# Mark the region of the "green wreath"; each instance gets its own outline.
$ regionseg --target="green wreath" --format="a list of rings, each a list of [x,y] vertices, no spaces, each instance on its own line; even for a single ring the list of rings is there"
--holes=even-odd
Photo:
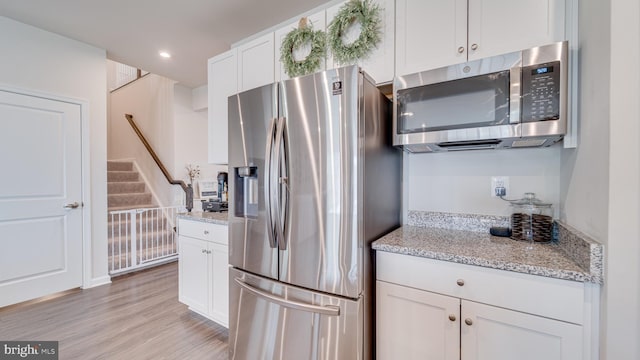
[[[338,13],[331,22],[328,29],[329,45],[333,54],[334,59],[340,64],[350,64],[369,55],[372,50],[375,49],[381,39],[381,30],[380,7],[369,0],[351,0],[340,8]],[[345,30],[356,21],[360,22],[361,26],[360,36],[352,43],[348,45],[344,44],[342,37]]]
[[[280,51],[281,55],[280,59],[284,66],[285,71],[289,77],[294,77],[312,73],[319,69],[322,61],[325,57],[326,53],[326,36],[324,32],[320,30],[314,31],[312,26],[308,25],[306,18],[302,18],[299,23],[299,27],[289,32],[283,40]],[[304,60],[296,61],[293,56],[293,51],[306,44],[310,44],[311,50],[309,54]]]

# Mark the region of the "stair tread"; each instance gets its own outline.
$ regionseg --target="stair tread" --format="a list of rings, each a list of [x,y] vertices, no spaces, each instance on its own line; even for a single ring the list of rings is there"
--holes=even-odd
[[[142,196],[153,195],[149,192],[136,192],[132,193],[124,193],[108,194],[108,196],[113,197],[118,197],[137,196]]]

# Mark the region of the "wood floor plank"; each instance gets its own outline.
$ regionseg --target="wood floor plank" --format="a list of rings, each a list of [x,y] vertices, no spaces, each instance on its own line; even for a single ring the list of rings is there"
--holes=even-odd
[[[0,308],[0,340],[59,341],[59,359],[227,359],[228,329],[188,310],[186,306],[178,302],[178,267],[176,262],[137,273],[114,278],[112,284],[85,290],[76,290],[52,299],[31,302]]]

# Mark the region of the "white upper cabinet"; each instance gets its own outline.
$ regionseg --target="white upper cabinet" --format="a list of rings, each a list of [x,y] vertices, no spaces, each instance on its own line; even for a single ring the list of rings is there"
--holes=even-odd
[[[472,60],[565,40],[565,0],[470,0],[468,12],[468,59]]]
[[[228,106],[227,101],[228,97],[238,92],[237,75],[237,49],[232,49],[208,60],[208,162],[214,164],[228,164]]]
[[[396,72],[399,76],[523,49],[565,39],[565,0],[438,0],[396,0]]]
[[[394,76],[395,46],[394,48],[395,26],[395,11],[394,0],[373,0],[372,2],[380,6],[381,28],[381,40],[376,49],[365,59],[360,60],[356,63],[379,84],[388,83],[392,81]],[[360,34],[360,28],[358,23],[350,28],[348,28],[343,38],[347,44],[357,39]],[[327,17],[327,28],[332,20],[344,4],[343,2],[326,9]],[[350,64],[338,64],[334,62],[329,50],[327,62],[327,69],[334,68]]]
[[[275,73],[275,81],[285,80],[290,78],[285,72],[283,63],[280,60],[282,43],[287,34],[291,31],[298,28],[298,21],[290,24],[275,31],[275,62],[276,66]],[[324,32],[326,29],[326,13],[323,9],[323,11],[307,16],[307,21],[311,23],[314,31],[320,30]],[[294,59],[298,61],[305,59],[311,50],[310,46],[304,46],[293,53]],[[322,61],[320,68],[316,71],[322,71],[326,69],[326,61]]]
[[[237,47],[238,67],[238,92],[251,89],[274,82],[275,75],[274,52],[275,54],[274,39],[274,33],[271,32],[266,34]]]
[[[396,75],[404,75],[414,73],[433,68],[441,67],[466,61],[467,18],[467,0],[396,0]],[[462,52],[457,51],[460,46],[464,47]]]

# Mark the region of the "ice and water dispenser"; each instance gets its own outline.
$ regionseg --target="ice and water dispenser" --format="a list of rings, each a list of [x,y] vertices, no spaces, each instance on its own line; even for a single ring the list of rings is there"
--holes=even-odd
[[[259,196],[258,175],[257,166],[247,166],[245,167],[235,167],[233,170],[234,192],[230,200],[234,202],[234,216],[241,217],[258,217],[258,200]]]

